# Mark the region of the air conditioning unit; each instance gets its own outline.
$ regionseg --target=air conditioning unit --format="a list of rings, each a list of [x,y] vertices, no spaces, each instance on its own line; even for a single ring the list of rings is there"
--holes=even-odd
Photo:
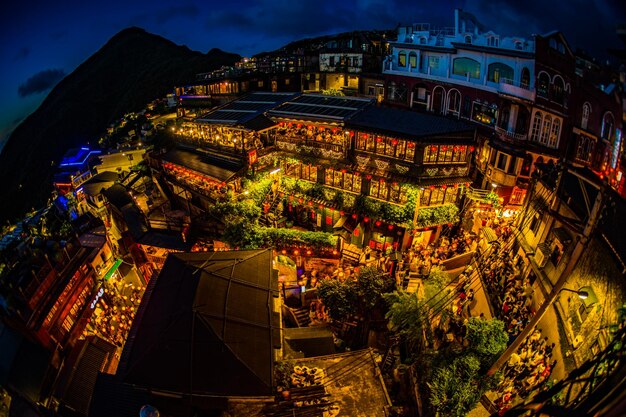
[[[544,242],[540,244],[539,244],[536,249],[534,258],[539,267],[544,267],[548,260],[550,255],[550,247],[548,243]]]

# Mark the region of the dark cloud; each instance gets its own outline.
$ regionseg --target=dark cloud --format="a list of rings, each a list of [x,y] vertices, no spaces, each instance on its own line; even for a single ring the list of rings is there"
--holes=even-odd
[[[15,61],[22,60],[26,58],[30,53],[30,48],[27,47],[23,47],[19,49],[14,58]]]
[[[196,18],[199,13],[199,9],[196,5],[192,4],[188,4],[186,5],[179,5],[157,10],[155,14],[156,23],[161,25],[168,22],[172,19],[180,17],[192,18]]]
[[[465,8],[474,15],[489,28],[504,35],[518,35],[529,38],[534,34],[543,34],[553,30],[559,30],[564,34],[572,49],[582,48],[601,58],[607,57],[607,48],[614,47],[619,47],[619,40],[615,33],[615,22],[626,19],[626,8],[612,0],[595,0],[591,1],[573,0],[566,2],[551,0],[521,2],[517,0],[502,0],[498,2],[492,2],[488,0],[467,0]]]
[[[25,97],[34,94],[44,92],[50,89],[66,75],[62,69],[49,69],[38,72],[18,87],[18,95],[21,97]]]

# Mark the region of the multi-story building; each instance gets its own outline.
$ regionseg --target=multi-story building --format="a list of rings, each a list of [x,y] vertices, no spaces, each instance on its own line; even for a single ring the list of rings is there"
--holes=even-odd
[[[561,321],[563,332],[560,343],[563,352],[572,357],[578,365],[597,354],[606,347],[617,324],[626,299],[626,287],[621,278],[626,270],[626,247],[620,234],[624,229],[623,221],[626,208],[623,200],[609,187],[605,180],[600,180],[589,170],[584,168],[566,169],[559,180],[557,169],[543,164],[539,178],[533,186],[524,214],[518,220],[519,232],[511,255],[522,276],[527,277],[532,286],[535,309],[551,298],[554,288],[563,288],[558,293],[553,306],[548,312],[540,326],[552,326],[557,319]],[[582,254],[574,248],[588,240]],[[572,293],[583,293],[580,297]]]
[[[475,129],[471,124],[438,116],[376,106],[371,99],[308,94],[298,95],[283,93],[255,93],[234,101],[194,122],[199,133],[180,132],[179,140],[193,143],[195,149],[181,148],[149,156],[154,175],[172,197],[198,221],[204,211],[225,195],[219,191],[229,189],[235,194],[242,191],[240,181],[247,169],[260,170],[269,167],[280,176],[282,196],[278,205],[284,209],[277,215],[287,221],[310,229],[339,233],[345,243],[382,250],[391,247],[398,249],[407,247],[413,242],[428,243],[435,238],[443,225],[455,222],[462,191],[469,183],[469,164],[475,148]],[[224,151],[229,149],[228,158],[239,158],[239,170],[227,170]],[[183,151],[187,157],[174,159],[172,152],[179,156]]]
[[[51,259],[50,255],[46,255],[41,263],[33,248],[26,252],[19,264],[3,278],[3,284],[14,282],[19,283],[19,289],[14,287],[12,292],[15,311],[13,323],[35,339],[43,346],[51,350],[58,348],[64,350],[70,348],[80,337],[92,312],[89,306],[96,295],[100,281],[109,278],[119,266],[114,258],[113,253],[104,233],[103,226],[83,234],[77,239],[66,243],[64,247],[58,247],[55,259]],[[50,241],[51,246],[56,242]]]
[[[477,125],[480,149],[476,156],[475,182],[483,188],[494,188],[507,204],[522,205],[530,177],[536,163],[555,161],[572,151],[573,114],[582,111],[584,94],[580,85],[586,82],[576,75],[576,60],[566,41],[560,32],[537,35],[531,40],[520,37],[504,37],[485,29],[473,16],[460,10],[456,10],[454,28],[432,28],[428,23],[399,27],[397,41],[391,43],[392,51],[383,66],[386,86],[385,99],[388,103],[471,121]],[[598,92],[593,85],[587,85],[587,90],[593,90],[599,99],[592,104],[587,102],[586,113],[593,106],[597,107],[598,122],[591,136],[605,136],[610,145],[601,149],[594,147],[590,158],[605,159],[609,149],[616,149],[616,120],[606,113],[614,113],[610,100],[611,91]],[[588,153],[589,143],[581,143],[581,153]],[[586,131],[593,126],[587,124]]]

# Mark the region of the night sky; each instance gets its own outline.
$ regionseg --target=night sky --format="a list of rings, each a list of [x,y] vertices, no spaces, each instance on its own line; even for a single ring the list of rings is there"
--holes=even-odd
[[[598,58],[607,59],[607,47],[621,47],[615,32],[615,23],[626,22],[626,7],[618,0],[503,0],[499,1],[475,0],[427,1],[411,0],[291,0],[161,1],[131,1],[109,0],[100,2],[82,1],[17,1],[3,6],[0,15],[0,89],[0,147],[6,136],[21,120],[35,109],[54,85],[100,48],[116,33],[129,26],[137,26],[195,50],[206,52],[214,47],[245,56],[275,49],[293,40],[353,30],[394,28],[398,23],[426,22],[440,26],[453,26],[453,11],[456,6],[474,14],[486,27],[502,35],[518,35],[524,37],[557,29],[562,31],[573,48],[582,47]]]

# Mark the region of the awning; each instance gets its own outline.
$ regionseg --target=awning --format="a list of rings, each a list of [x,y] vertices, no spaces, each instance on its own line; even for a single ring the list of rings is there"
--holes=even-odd
[[[113,274],[119,267],[122,263],[122,259],[118,259],[109,270],[108,270],[103,279],[106,280],[110,279]]]

